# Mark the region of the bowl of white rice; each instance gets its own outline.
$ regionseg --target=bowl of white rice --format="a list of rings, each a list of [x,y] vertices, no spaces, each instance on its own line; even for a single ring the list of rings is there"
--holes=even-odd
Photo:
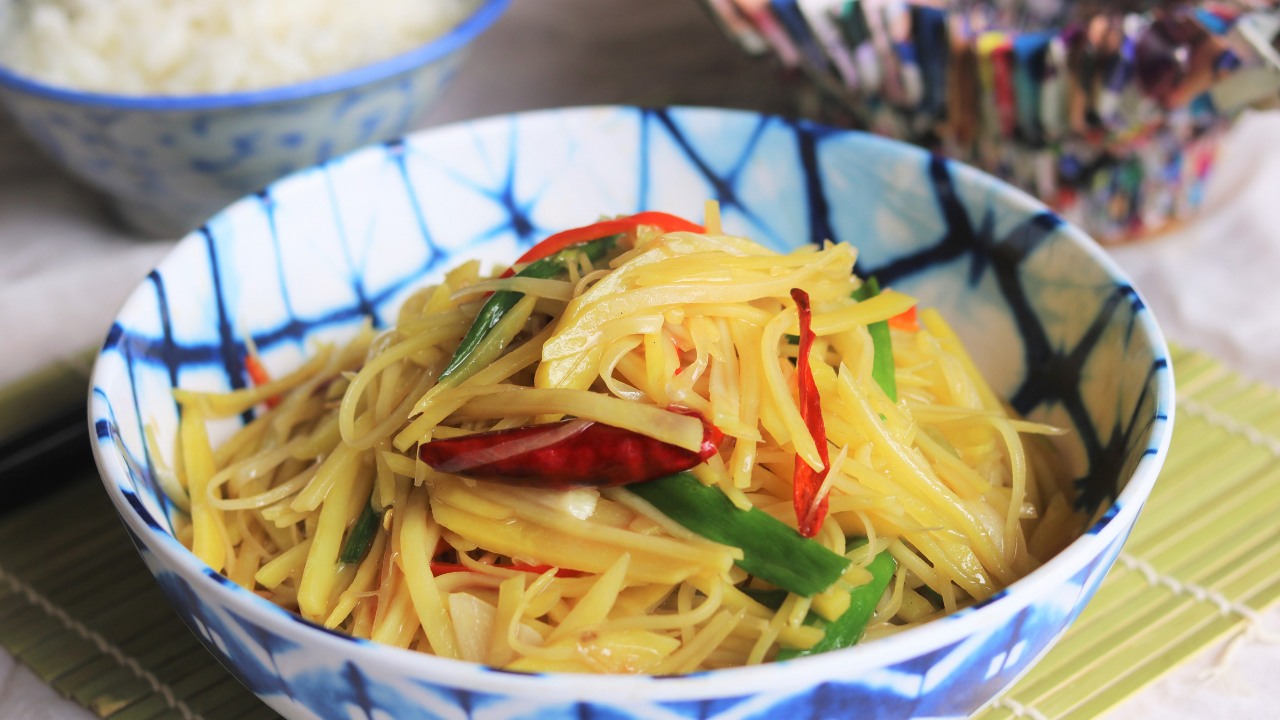
[[[401,136],[430,107],[464,58],[466,46],[500,16],[511,0],[44,0],[0,0],[0,101],[37,143],[74,175],[109,195],[124,221],[150,235],[178,238],[229,203],[299,168],[324,162],[356,147]]]

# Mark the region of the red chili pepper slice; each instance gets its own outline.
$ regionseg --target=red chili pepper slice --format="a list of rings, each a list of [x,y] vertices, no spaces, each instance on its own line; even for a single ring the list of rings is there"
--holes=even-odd
[[[657,227],[665,232],[687,231],[700,233],[705,231],[703,227],[674,215],[656,211],[646,211],[627,217],[604,221],[581,227],[567,230],[551,235],[531,248],[516,261],[516,265],[528,263],[541,259],[573,245],[633,230],[638,227],[644,225]],[[505,278],[514,275],[514,269],[510,268],[500,277]]]
[[[435,577],[446,574],[458,572],[473,572],[472,569],[461,564],[457,563],[435,562],[431,562],[429,566],[432,574]]]
[[[457,563],[431,562],[430,567],[432,575],[437,577],[441,575],[458,572],[477,572],[464,565]],[[553,568],[549,565],[530,565],[517,564],[509,566],[498,566],[503,568],[536,574],[541,574]],[[589,574],[581,571],[563,568],[558,568],[555,577],[574,578],[583,577]]]
[[[255,354],[251,353],[245,355],[245,366],[251,380],[255,386],[265,385],[271,381],[270,375]],[[266,399],[265,403],[268,408],[274,408],[279,405],[282,399],[279,395],[275,395]]]
[[[802,290],[796,288],[791,290],[791,295],[796,302],[800,328],[797,367],[799,382],[799,407],[801,415],[817,446],[824,467],[820,472],[814,470],[798,454],[795,460],[793,499],[801,536],[811,539],[820,530],[828,510],[828,499],[825,495],[816,503],[817,496],[830,469],[830,462],[824,423],[821,411],[820,399],[809,360],[815,335],[811,327],[812,315],[808,294]]]
[[[420,446],[419,455],[422,461],[437,471],[511,485],[555,489],[569,489],[581,487],[612,487],[651,480],[693,468],[717,452],[724,434],[704,419],[704,434],[700,452],[695,452],[628,430],[598,422],[575,420],[474,434],[429,442]],[[688,411],[672,409],[683,414],[694,414]]]
[[[890,328],[904,331],[915,332],[921,329],[918,320],[917,310],[916,306],[912,306],[911,308],[898,315],[889,318],[887,322]]]
[[[544,564],[538,565],[528,565],[516,563],[509,567],[511,569],[540,575],[552,569],[554,566]],[[556,577],[575,578],[584,577],[590,574],[586,572],[564,568],[556,568]]]

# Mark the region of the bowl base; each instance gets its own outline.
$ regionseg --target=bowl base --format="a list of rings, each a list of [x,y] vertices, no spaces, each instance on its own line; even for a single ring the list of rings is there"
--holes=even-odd
[[[129,229],[150,239],[179,239],[200,225],[198,221],[193,222],[189,219],[174,218],[159,212],[145,205],[118,198],[111,198],[110,206],[116,218]]]

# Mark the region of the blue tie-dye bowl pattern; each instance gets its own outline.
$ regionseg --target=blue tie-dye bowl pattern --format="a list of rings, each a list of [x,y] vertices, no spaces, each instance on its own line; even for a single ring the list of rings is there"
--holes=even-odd
[[[131,296],[110,332],[94,372],[91,410],[97,458],[106,486],[142,553],[181,616],[232,672],[276,709],[290,718],[700,718],[961,718],[980,707],[1029,668],[1077,615],[1109,569],[1152,486],[1172,432],[1173,381],[1164,342],[1153,318],[1113,263],[1078,230],[1062,223],[1037,202],[988,176],[893,141],[750,113],[699,109],[648,110],[605,107],[531,113],[455,125],[366,149],[292,176],[235,204],[188,237]],[[347,337],[367,314],[385,326],[405,295],[467,257],[503,262],[551,231],[588,222],[601,215],[658,208],[696,219],[707,196],[721,201],[726,228],[780,248],[829,237],[861,247],[860,267],[944,310],[995,385],[1020,411],[1075,428],[1063,446],[1087,507],[1120,495],[1088,533],[1040,569],[996,597],[937,622],[849,650],[783,663],[676,678],[525,676],[375,645],[319,629],[209,571],[169,534],[170,505],[153,483],[141,425],[156,423],[162,447],[172,447],[177,417],[170,387],[227,389],[245,386],[243,334],[249,333],[277,372],[299,363],[313,340]],[[223,439],[245,420],[235,417],[212,428]]]
[[[0,101],[41,148],[81,180],[109,195],[120,214],[132,225],[152,235],[178,238],[236,199],[260,189],[281,176],[343,154],[364,145],[401,136],[431,107],[464,59],[467,44],[494,22],[511,0],[468,0],[472,8],[466,18],[451,31],[409,52],[353,70],[282,87],[217,95],[171,96],[125,96],[76,91],[43,84],[0,66]]]

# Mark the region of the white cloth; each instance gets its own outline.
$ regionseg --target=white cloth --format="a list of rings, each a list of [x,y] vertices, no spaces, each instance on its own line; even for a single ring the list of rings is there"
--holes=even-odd
[[[1205,214],[1194,225],[1172,235],[1116,249],[1113,253],[1151,305],[1167,336],[1186,346],[1205,350],[1254,378],[1280,386],[1280,278],[1280,175],[1280,112],[1253,113],[1241,118],[1222,149],[1207,191]]]
[[[749,61],[723,38],[693,0],[515,0],[506,16],[475,43],[472,54],[426,124],[534,108],[599,103],[718,105],[795,114],[794,95],[780,85],[771,65]],[[137,241],[111,223],[98,197],[62,175],[0,117],[0,386],[54,360],[99,342],[121,302],[172,243]],[[1275,188],[1280,187],[1280,113],[1247,117],[1225,149],[1210,191],[1210,213],[1197,224],[1170,237],[1116,250],[1114,255],[1131,274],[1173,340],[1207,351],[1255,377],[1280,385],[1280,297],[1280,225],[1272,220]],[[1227,679],[1205,684],[1195,676],[1215,660],[1217,649],[1161,680],[1111,712],[1107,718],[1159,718],[1195,720],[1270,718],[1280,709],[1280,647],[1254,643],[1241,650]],[[94,715],[63,699],[0,650],[0,717],[9,720],[89,720]],[[1280,610],[1267,616],[1268,627],[1280,631]]]
[[[9,119],[0,112],[0,339],[0,387],[27,375],[56,359],[70,356],[100,341],[127,294],[170,249],[172,242],[141,242],[112,226],[105,214],[105,203],[87,189],[68,180],[19,135]]]
[[[56,693],[52,687],[42,681],[27,667],[17,662],[6,653],[0,650],[0,716],[8,720],[95,720],[96,715]]]

